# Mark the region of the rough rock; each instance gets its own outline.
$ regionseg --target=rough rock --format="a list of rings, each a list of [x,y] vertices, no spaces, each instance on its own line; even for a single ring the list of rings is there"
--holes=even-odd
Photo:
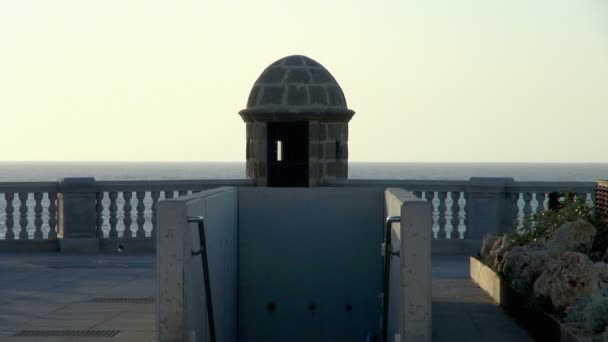
[[[598,251],[593,251],[588,254],[590,259],[595,262],[598,261],[602,261],[606,262],[606,260],[604,260],[602,252]]]
[[[489,234],[488,234],[486,235],[485,235],[482,241],[482,245],[481,249],[480,254],[484,261],[489,262],[489,256],[494,246],[501,238],[501,236]]]
[[[542,250],[538,246],[527,245],[523,246],[514,246],[509,253],[505,255],[501,270],[505,276],[509,279],[512,287],[518,292],[522,294],[526,294],[530,292],[535,281],[543,272],[546,268],[555,263],[555,257]]]
[[[552,239],[547,242],[546,246],[547,252],[556,254],[568,251],[572,251],[584,253],[588,253],[591,249],[596,232],[595,227],[586,221],[580,219],[573,222],[568,222],[559,227]]]
[[[600,332],[605,330],[608,326],[608,298],[604,297],[598,297],[592,299],[589,304],[585,310],[585,317],[586,315],[585,325],[590,329],[595,332]]]
[[[605,282],[608,282],[608,264],[603,262],[598,262],[594,264],[594,272],[598,275],[598,279]]]
[[[593,280],[594,276],[594,266],[590,259],[584,254],[576,252],[564,252],[563,254],[555,256],[555,262],[550,263],[545,270],[534,283],[533,290],[535,294],[548,297],[556,310],[563,310],[581,299],[592,297],[594,286]]]
[[[608,297],[608,264],[603,262],[598,262],[593,265],[593,280],[594,286],[593,291],[593,295],[596,296]]]

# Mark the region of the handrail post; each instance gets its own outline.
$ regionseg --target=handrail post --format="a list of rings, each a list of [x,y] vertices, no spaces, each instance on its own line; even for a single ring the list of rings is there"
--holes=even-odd
[[[100,243],[96,233],[96,192],[97,192],[95,179],[91,177],[82,177],[80,178],[64,178],[59,181],[58,204],[58,231],[59,247],[62,252],[99,252],[100,248]]]

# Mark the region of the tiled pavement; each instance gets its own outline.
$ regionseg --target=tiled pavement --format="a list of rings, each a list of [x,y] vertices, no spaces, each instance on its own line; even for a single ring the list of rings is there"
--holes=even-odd
[[[27,254],[5,253],[0,255],[0,341],[13,342],[45,341],[126,342],[155,341],[155,304],[103,303],[92,303],[91,299],[99,297],[155,297],[155,258],[153,254],[140,254],[136,255],[32,253]],[[468,258],[463,256],[433,256],[433,341],[532,341],[485,293],[468,280]],[[100,337],[17,337],[12,335],[21,330],[83,330],[120,330],[114,338]]]
[[[97,303],[89,302],[92,298],[109,297],[155,297],[155,258],[153,254],[131,255],[93,255],[45,253],[12,254],[0,254],[0,341],[47,341],[51,342],[56,341],[155,341],[155,329],[156,309],[154,303],[141,304],[119,303]],[[14,337],[15,333],[21,330],[121,330],[114,338],[100,337]]]

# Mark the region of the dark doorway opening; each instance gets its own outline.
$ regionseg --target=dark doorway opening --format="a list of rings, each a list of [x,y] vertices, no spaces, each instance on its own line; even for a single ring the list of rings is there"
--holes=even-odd
[[[268,186],[275,187],[308,187],[308,161],[309,157],[308,148],[308,122],[290,122],[288,123],[268,123]]]

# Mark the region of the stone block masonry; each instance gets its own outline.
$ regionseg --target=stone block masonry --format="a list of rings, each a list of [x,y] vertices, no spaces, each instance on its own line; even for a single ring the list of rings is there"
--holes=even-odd
[[[334,179],[348,179],[348,123],[339,123],[314,121],[309,123],[309,185],[314,186],[322,185],[325,180]]]
[[[322,65],[305,56],[294,55],[278,60],[265,69],[252,87],[247,103],[247,108],[239,112],[247,126],[246,154],[247,160],[246,174],[248,178],[254,180],[257,186],[265,186],[269,184],[268,177],[275,177],[277,173],[269,172],[268,141],[269,137],[268,123],[308,123],[308,141],[301,141],[308,146],[308,157],[296,162],[301,164],[308,162],[308,186],[320,186],[328,180],[348,178],[348,123],[355,112],[347,108],[345,97],[338,83]],[[283,176],[288,175],[291,166],[280,170]]]

